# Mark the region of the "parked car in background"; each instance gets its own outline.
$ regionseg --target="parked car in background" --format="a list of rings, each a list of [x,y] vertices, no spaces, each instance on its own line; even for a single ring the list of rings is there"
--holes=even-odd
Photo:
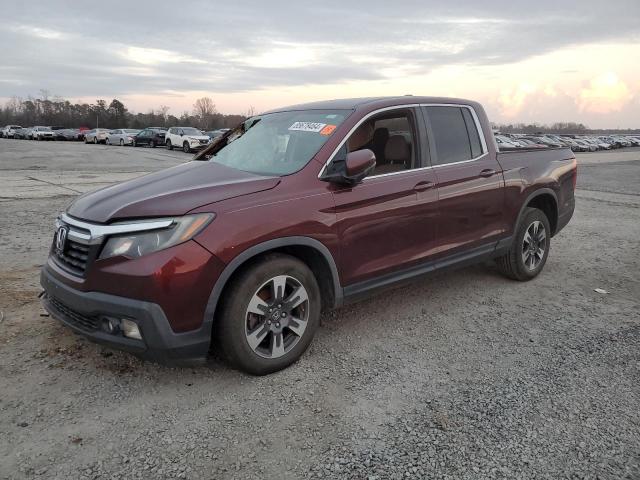
[[[575,207],[576,160],[569,148],[498,152],[486,114],[478,103],[466,100],[411,96],[358,100],[336,100],[275,110],[247,119],[243,124],[200,152],[192,161],[77,197],[59,218],[47,261],[41,270],[42,301],[52,317],[90,340],[163,363],[202,363],[214,348],[233,365],[252,374],[266,374],[289,366],[306,351],[319,325],[321,312],[443,268],[495,260],[499,270],[510,279],[525,281],[535,278],[545,266],[553,239],[570,221]]]
[[[54,133],[49,126],[34,126],[31,132],[31,138],[34,140],[54,140]]]
[[[498,144],[499,149],[507,149],[511,148],[512,149],[521,148],[520,145],[516,144],[517,143],[512,142],[510,138],[503,135],[495,135],[495,139],[497,144]]]
[[[7,138],[14,138],[16,130],[23,128],[19,125],[7,125],[2,130],[1,129],[2,137]]]
[[[529,148],[547,148],[547,146],[543,144],[540,144],[528,138],[524,137],[519,137],[518,140],[524,147]]]
[[[170,127],[165,136],[165,142],[166,146],[169,150],[173,150],[173,148],[181,148],[186,153],[204,148],[209,142],[211,138],[196,128],[190,127]]]
[[[106,139],[106,143],[110,145],[118,145],[122,146],[127,145],[132,145],[134,137],[142,131],[138,129],[114,129],[109,132]]]
[[[80,134],[79,130],[75,129],[62,129],[54,131],[55,137],[56,140],[67,141],[73,141],[80,140]]]
[[[14,134],[14,138],[17,139],[27,139],[30,131],[30,128],[24,128],[24,127],[16,130]]]
[[[84,143],[92,143],[97,144],[102,143],[106,143],[106,139],[109,132],[109,129],[99,128],[95,129],[84,132]]]
[[[147,145],[153,148],[157,146],[165,146],[165,141],[166,129],[162,128],[154,127],[150,127],[141,131],[133,138],[132,145],[134,147]]]
[[[212,140],[220,137],[230,129],[226,128],[222,128],[224,129],[219,129],[205,132],[204,134],[206,135]]]

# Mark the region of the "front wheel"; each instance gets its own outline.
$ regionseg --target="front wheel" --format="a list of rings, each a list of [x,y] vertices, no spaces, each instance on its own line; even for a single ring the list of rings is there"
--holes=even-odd
[[[186,153],[190,153],[190,147],[188,142],[184,142],[183,145],[183,152]]]
[[[153,139],[150,143],[151,148],[156,148],[157,145],[155,141]]]
[[[97,137],[98,136],[94,137],[93,142],[94,144],[98,144],[99,142]]]
[[[291,256],[272,253],[241,272],[230,286],[221,308],[215,335],[215,339],[228,361],[237,368],[254,375],[263,375],[283,369],[296,361],[307,349],[318,327],[321,307],[321,294],[316,280],[310,269],[302,262]]]
[[[172,149],[173,151],[173,146],[170,140],[167,140],[166,143],[166,148],[171,151]]]
[[[122,139],[120,139],[119,144],[121,147],[124,146],[124,140]]]
[[[549,254],[551,229],[547,216],[541,210],[534,208],[527,208],[518,226],[514,240],[507,254],[496,259],[497,266],[504,275],[514,280],[525,281],[533,279],[542,271]]]

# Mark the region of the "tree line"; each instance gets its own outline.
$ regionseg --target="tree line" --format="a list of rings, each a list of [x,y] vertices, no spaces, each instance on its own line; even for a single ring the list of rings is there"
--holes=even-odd
[[[191,126],[205,130],[234,127],[245,119],[247,115],[226,115],[218,112],[212,98],[204,97],[196,100],[191,112],[185,111],[179,117],[169,113],[170,107],[162,105],[145,113],[132,113],[120,100],[114,99],[108,103],[103,99],[97,99],[95,103],[72,103],[68,100],[58,97],[52,98],[44,91],[39,98],[30,98],[24,99],[16,97],[9,99],[0,111],[0,126],[15,124],[26,126],[61,126],[69,128],[135,128],[139,129],[151,126],[162,127],[179,126]]]
[[[534,134],[539,133],[572,134],[610,134],[614,133],[627,134],[640,134],[640,129],[592,129],[582,123],[568,122],[558,122],[551,124],[543,124],[537,123],[527,124],[523,123],[507,124],[492,124],[493,129],[505,133],[513,133]]]

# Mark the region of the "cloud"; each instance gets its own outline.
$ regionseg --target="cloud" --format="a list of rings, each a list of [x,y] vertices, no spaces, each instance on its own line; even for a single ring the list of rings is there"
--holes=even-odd
[[[247,0],[236,2],[187,1],[174,8],[167,2],[113,0],[98,13],[92,8],[79,8],[76,0],[60,0],[53,9],[46,0],[32,0],[29,8],[4,9],[0,31],[0,44],[12,46],[3,50],[0,65],[0,98],[32,95],[43,89],[68,98],[142,98],[166,104],[183,96],[210,94],[221,104],[226,99],[284,98],[290,104],[308,97],[408,93],[443,94],[454,92],[485,99],[504,118],[518,118],[562,105],[585,114],[619,106],[628,96],[617,85],[578,83],[597,75],[588,60],[569,58],[541,72],[518,71],[519,65],[530,65],[532,61],[564,50],[583,49],[588,45],[639,44],[640,36],[636,20],[640,17],[639,0],[598,1],[594,0],[538,0],[534,7],[524,0],[443,2],[434,0],[404,0],[401,4],[378,0],[303,2]],[[459,71],[463,78],[457,82],[429,83],[429,78],[445,78],[448,71]],[[632,79],[612,61],[601,68],[614,71],[637,91]],[[177,108],[189,108],[193,100],[185,99]],[[34,21],[33,11],[47,11]],[[578,82],[574,89],[567,88],[567,82]],[[555,84],[562,76],[565,84]]]
[[[498,100],[501,110],[501,114],[508,119],[513,118],[520,114],[528,98],[535,93],[538,89],[535,84],[527,83],[522,83],[515,88],[503,90],[500,94]]]
[[[621,81],[614,72],[607,72],[591,80],[588,87],[582,89],[579,94],[578,103],[580,111],[594,113],[604,114],[621,110],[633,98],[633,94],[625,82]]]

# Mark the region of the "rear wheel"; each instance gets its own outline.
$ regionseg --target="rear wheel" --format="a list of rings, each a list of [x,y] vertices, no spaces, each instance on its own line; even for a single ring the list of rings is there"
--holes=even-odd
[[[549,255],[551,228],[547,217],[541,210],[533,208],[527,208],[517,228],[516,235],[508,253],[496,259],[497,266],[504,275],[515,280],[526,281],[536,277],[542,270]]]
[[[122,139],[120,139],[119,144],[121,147],[124,146],[124,140]]]
[[[183,144],[183,152],[186,153],[190,153],[190,148],[189,143],[185,141]]]
[[[167,139],[166,142],[166,146],[168,150],[173,150],[173,146],[170,140]]]
[[[320,291],[314,275],[306,265],[295,258],[286,255],[272,254],[246,269],[233,281],[221,307],[216,339],[224,355],[232,365],[251,374],[262,375],[281,370],[296,361],[308,347],[318,327],[321,307]]]

